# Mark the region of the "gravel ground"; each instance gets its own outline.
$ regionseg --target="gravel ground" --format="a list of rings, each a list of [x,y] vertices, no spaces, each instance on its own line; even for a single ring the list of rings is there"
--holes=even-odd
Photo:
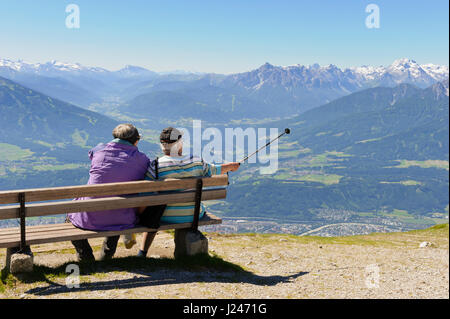
[[[57,275],[49,281],[25,282],[18,280],[13,288],[7,288],[0,297],[9,298],[224,298],[362,298],[449,298],[449,253],[448,227],[446,235],[435,237],[430,233],[417,233],[377,234],[373,236],[348,237],[349,241],[299,237],[284,235],[230,235],[208,234],[210,252],[226,261],[244,268],[246,272],[238,273],[231,271],[220,272],[206,268],[200,271],[188,271],[182,268],[173,270],[159,268],[153,271],[138,268],[131,271],[117,270],[81,276],[81,289],[68,289],[65,285],[65,278]],[[70,243],[59,243],[31,247],[35,254],[35,264],[55,267],[75,260]],[[172,258],[174,246],[172,234],[162,232],[158,234],[149,253],[149,258]],[[128,251],[120,244],[116,257],[132,256],[138,251],[136,246]],[[419,248],[419,243],[429,241],[433,243],[432,247]],[[100,247],[101,239],[91,240],[93,247]]]

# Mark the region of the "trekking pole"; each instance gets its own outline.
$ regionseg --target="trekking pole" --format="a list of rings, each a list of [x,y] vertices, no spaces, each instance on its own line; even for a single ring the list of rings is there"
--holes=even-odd
[[[257,153],[261,150],[268,146],[269,145],[273,142],[281,137],[286,134],[290,134],[290,130],[289,128],[285,128],[284,132],[282,133],[277,137],[270,141],[265,145],[253,153],[247,156],[238,163],[242,163],[244,162],[249,158]]]

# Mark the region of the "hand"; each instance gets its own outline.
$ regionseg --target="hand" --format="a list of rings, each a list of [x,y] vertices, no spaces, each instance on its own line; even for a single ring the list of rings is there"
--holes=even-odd
[[[222,174],[224,174],[230,171],[237,171],[240,165],[240,163],[238,162],[234,162],[230,163],[224,164],[222,166]]]
[[[240,167],[240,163],[238,162],[235,162],[227,164],[230,165],[230,169],[228,170],[233,171],[237,171],[239,168]]]

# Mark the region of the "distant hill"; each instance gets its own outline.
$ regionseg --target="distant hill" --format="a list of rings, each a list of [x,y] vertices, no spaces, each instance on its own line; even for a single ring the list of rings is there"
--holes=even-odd
[[[106,143],[112,140],[112,129],[120,123],[99,113],[90,111],[53,98],[9,80],[0,77],[0,189],[8,189],[30,187],[42,187],[81,184],[85,183],[88,177],[89,165],[88,150],[99,143]],[[141,141],[139,146],[141,150],[147,151],[155,147],[146,141]]]
[[[448,79],[423,89],[405,83],[393,88],[377,87],[354,93],[306,112],[292,119],[262,124],[263,127],[291,128],[291,134],[280,139],[278,172],[268,175],[260,175],[258,169],[262,164],[244,164],[238,173],[233,174],[227,202],[216,205],[217,212],[224,211],[226,216],[250,216],[264,218],[297,220],[324,223],[349,221],[389,225],[405,225],[412,228],[434,223],[440,218],[448,218],[449,156],[449,114]]]
[[[117,122],[105,116],[67,103],[50,97],[6,79],[0,77],[0,141],[7,143],[15,143],[23,146],[24,142],[30,145],[35,143],[55,145],[61,143],[77,145],[83,147],[95,146],[100,142],[104,141],[106,137],[110,138],[112,130]]]
[[[380,159],[404,159],[423,160],[431,158],[449,159],[449,146],[448,142],[449,132],[448,122],[449,114],[448,80],[436,84],[426,89],[421,89],[405,84],[392,88],[373,88],[358,92],[309,111],[289,121],[286,125],[293,124],[292,136],[302,145],[320,151],[342,151],[347,153],[368,156]]]

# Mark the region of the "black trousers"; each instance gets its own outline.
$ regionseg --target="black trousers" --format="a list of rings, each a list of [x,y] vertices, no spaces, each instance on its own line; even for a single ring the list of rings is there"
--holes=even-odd
[[[147,227],[152,228],[156,228],[156,229],[160,227],[160,220],[165,210],[167,205],[158,205],[154,206],[147,206],[143,212],[139,215],[139,223],[137,224]]]
[[[72,243],[76,249],[77,255],[79,261],[91,261],[95,260],[92,249],[87,239],[78,240],[72,241]],[[103,243],[102,248],[99,259],[104,260],[111,259],[115,254],[120,235],[116,235],[118,236],[106,237]]]
[[[81,240],[77,240],[71,241],[74,246],[76,250],[77,256],[79,261],[94,261],[95,259],[94,254],[93,256],[93,251],[87,239],[83,239]],[[109,259],[113,257],[115,253],[120,235],[116,236],[106,237],[103,243],[102,249],[100,257],[100,260]],[[65,221],[67,223],[71,223],[67,215]]]

